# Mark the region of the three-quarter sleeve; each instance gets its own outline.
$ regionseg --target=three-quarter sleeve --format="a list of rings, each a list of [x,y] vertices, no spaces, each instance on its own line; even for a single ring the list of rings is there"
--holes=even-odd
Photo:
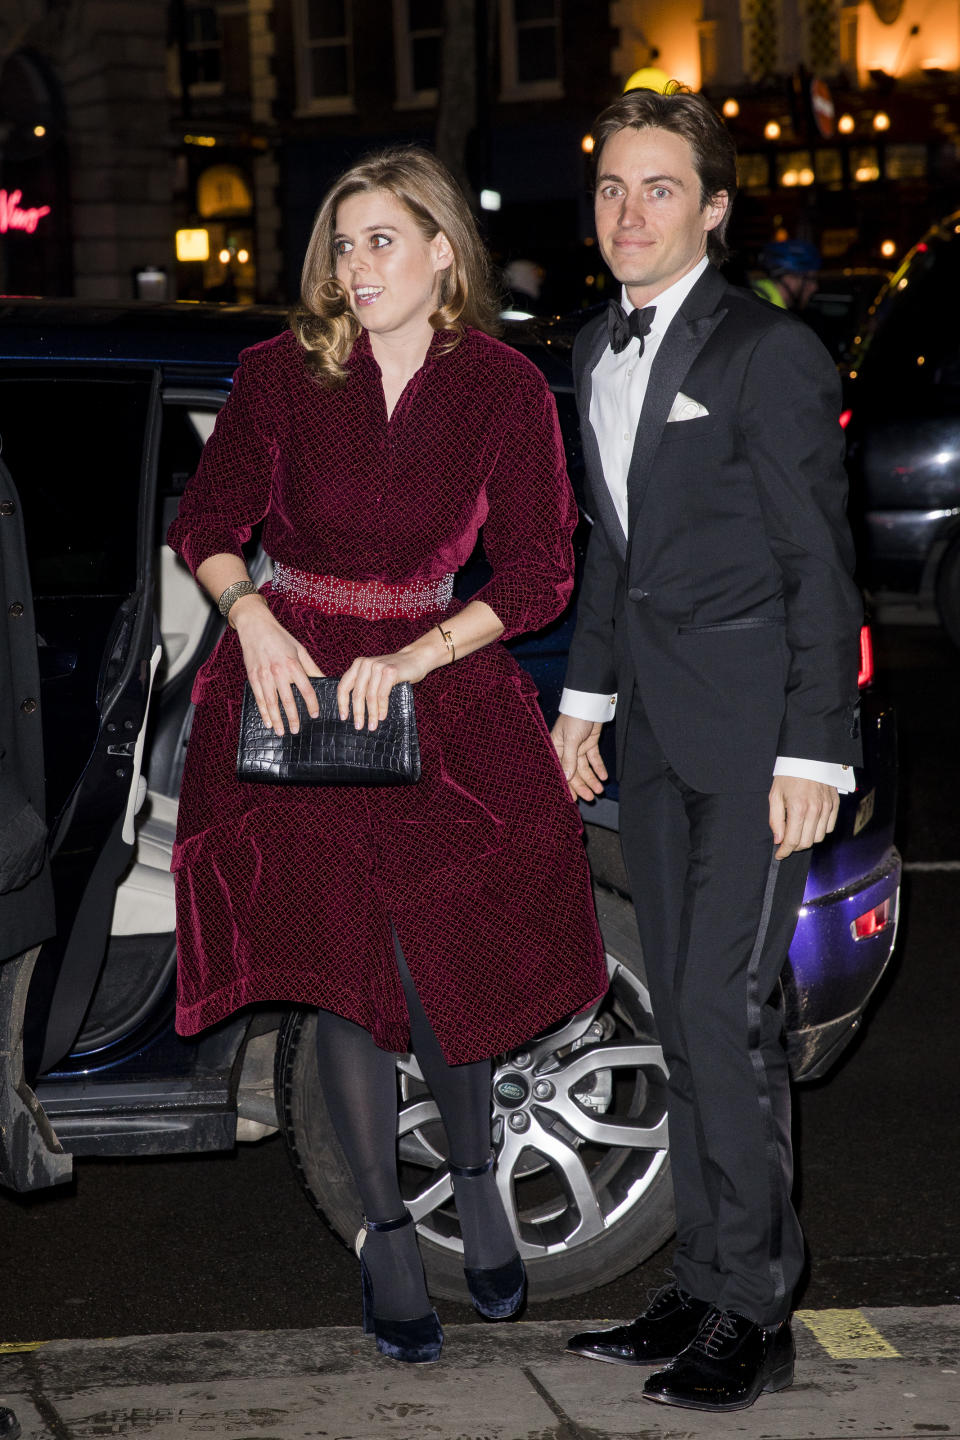
[[[491,580],[472,597],[488,604],[504,625],[503,640],[541,628],[563,612],[572,594],[574,575],[572,535],[577,523],[577,505],[567,474],[564,449],[554,399],[541,375],[530,366],[531,373],[524,376],[508,412],[498,418],[502,429],[496,462],[486,484],[487,515],[482,530],[483,547],[493,572]]]
[[[177,516],[167,533],[167,542],[194,573],[202,562],[215,554],[242,554],[242,547],[268,510],[275,453],[275,448],[266,424],[255,374],[256,350],[242,352],[230,395],[216,419],[214,429],[203,450],[200,463],[181,500]]]

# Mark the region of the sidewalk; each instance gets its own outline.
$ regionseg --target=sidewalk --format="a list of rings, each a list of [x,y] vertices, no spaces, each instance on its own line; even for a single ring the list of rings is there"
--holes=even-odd
[[[799,1369],[793,1389],[761,1399],[752,1409],[722,1417],[658,1406],[639,1398],[645,1371],[600,1364],[561,1354],[565,1338],[571,1331],[611,1321],[451,1326],[440,1364],[413,1368],[383,1360],[355,1329],[197,1334],[51,1342],[31,1347],[1,1346],[0,1399],[17,1410],[26,1440],[75,1440],[114,1435],[170,1440],[204,1436],[212,1440],[547,1440],[695,1440],[739,1435],[766,1440],[878,1440],[960,1436],[960,1306],[937,1308],[801,1312],[795,1322]]]

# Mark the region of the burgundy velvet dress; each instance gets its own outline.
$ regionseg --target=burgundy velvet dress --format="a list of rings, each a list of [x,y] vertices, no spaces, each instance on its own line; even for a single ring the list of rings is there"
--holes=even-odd
[[[329,1009],[365,1027],[384,1050],[407,1051],[410,1033],[389,930],[392,921],[426,1011],[450,1063],[473,1062],[514,1046],[603,994],[607,980],[578,819],[537,704],[535,685],[499,642],[434,671],[414,687],[423,773],[417,785],[379,788],[244,785],[235,778],[236,749],[245,673],[237,634],[230,628],[195,680],[196,710],[182,787],[175,852],[179,965],[177,1029],[190,1035],[251,1002],[298,1002]],[[552,396],[536,366],[502,343],[471,329],[451,352],[438,334],[388,420],[380,373],[364,331],[353,348],[343,389],[324,388],[309,372],[292,332],[247,350],[167,539],[192,569],[216,553],[236,553],[261,519],[264,548],[273,559],[305,572],[396,584],[435,580],[466,562],[481,528],[493,579],[478,593],[504,623],[506,638],[541,627],[562,611],[571,593],[574,508]],[[441,614],[407,620],[329,616],[266,588],[270,609],[328,675],[340,675],[356,656],[390,653],[423,634]]]

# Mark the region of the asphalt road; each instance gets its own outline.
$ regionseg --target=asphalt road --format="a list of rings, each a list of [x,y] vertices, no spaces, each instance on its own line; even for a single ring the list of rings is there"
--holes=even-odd
[[[832,1076],[797,1092],[798,1195],[812,1260],[802,1304],[810,1308],[956,1304],[960,1299],[957,1022],[960,1017],[960,755],[956,741],[960,711],[960,657],[936,629],[890,625],[877,632],[880,681],[899,707],[902,777],[899,841],[907,866],[902,929],[894,962],[869,1010],[863,1031]],[[303,1328],[358,1322],[357,1263],[314,1214],[297,1186],[279,1138],[226,1155],[145,1161],[79,1162],[73,1187],[34,1197],[0,1197],[0,1242],[3,1258],[3,1342],[196,1330]],[[531,1321],[633,1314],[669,1262],[669,1247],[634,1272],[586,1296],[528,1307]],[[446,1322],[470,1322],[474,1312],[444,1301]],[[954,869],[923,868],[954,861]]]

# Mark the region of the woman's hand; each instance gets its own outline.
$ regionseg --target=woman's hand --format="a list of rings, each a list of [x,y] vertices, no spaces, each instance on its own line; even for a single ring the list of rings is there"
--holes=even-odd
[[[358,657],[344,673],[339,682],[337,694],[340,717],[346,721],[352,708],[355,729],[362,729],[365,723],[372,732],[387,715],[390,692],[394,685],[406,681],[415,683],[450,658],[445,643],[438,637],[439,645],[428,636],[426,645],[421,641],[397,653],[378,657]]]
[[[304,647],[278,623],[260,597],[249,596],[237,601],[231,616],[240,642],[247,674],[262,720],[280,736],[284,733],[284,713],[292,734],[299,733],[300,723],[293,692],[295,686],[304,698],[309,715],[314,719],[319,713],[319,706],[309,679],[323,674]]]

